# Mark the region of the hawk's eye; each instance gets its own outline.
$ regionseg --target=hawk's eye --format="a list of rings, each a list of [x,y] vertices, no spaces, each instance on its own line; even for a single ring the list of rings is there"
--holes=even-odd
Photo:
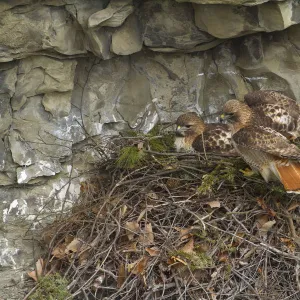
[[[189,128],[193,125],[187,125],[184,127]]]

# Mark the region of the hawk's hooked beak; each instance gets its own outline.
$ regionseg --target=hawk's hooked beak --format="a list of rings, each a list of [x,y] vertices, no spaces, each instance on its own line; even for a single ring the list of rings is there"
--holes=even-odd
[[[176,129],[175,135],[179,137],[184,137],[185,136],[185,132],[184,128],[180,127],[182,126],[177,126]]]

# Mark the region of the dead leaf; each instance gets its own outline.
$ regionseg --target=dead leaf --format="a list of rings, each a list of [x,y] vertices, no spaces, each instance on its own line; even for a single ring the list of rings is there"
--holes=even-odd
[[[173,256],[166,262],[170,265],[172,265],[176,263],[180,263],[184,265],[187,265],[187,262],[186,262],[182,259],[178,257]]]
[[[90,257],[90,253],[89,251],[90,247],[87,247],[85,250],[80,252],[79,255],[79,262],[80,266],[81,266],[85,265]]]
[[[117,286],[117,288],[120,288],[123,284],[124,283],[126,278],[125,279],[126,274],[125,265],[122,263],[121,263],[118,270]]]
[[[262,234],[266,234],[273,226],[275,223],[276,225],[276,221],[274,220],[270,221],[269,221],[264,224],[263,225],[260,229],[259,229]]]
[[[256,199],[259,206],[264,210],[271,216],[274,217],[276,216],[276,212],[265,203],[263,198],[258,198]]]
[[[152,226],[151,223],[147,223],[146,225],[145,223],[145,228],[139,237],[139,242],[143,244],[143,245],[147,245],[155,243],[154,242],[154,235],[152,230]]]
[[[256,224],[259,229],[267,222],[268,222],[269,218],[269,216],[265,214],[261,214],[263,215],[259,215],[256,219]]]
[[[33,280],[38,281],[38,277],[39,279],[42,275],[44,266],[44,262],[42,258],[38,259],[36,263],[36,267],[34,271],[28,272],[28,276],[32,278]]]
[[[207,204],[212,208],[220,208],[221,204],[219,201],[215,200],[214,201],[206,202],[206,204]]]
[[[288,212],[293,210],[300,206],[300,203],[298,202],[292,202],[290,206],[289,206],[287,210]]]
[[[144,145],[144,143],[143,142],[139,142],[137,145],[138,150],[142,150]]]
[[[137,219],[137,222],[140,222],[142,220],[148,209],[149,208],[146,208],[142,210],[139,215]]]
[[[131,243],[126,245],[122,247],[122,252],[126,253],[127,252],[137,252],[137,242],[131,242]]]
[[[83,241],[77,238],[76,237],[73,241],[66,246],[65,253],[68,254],[71,252],[75,253],[80,250],[81,246],[83,245]]]
[[[294,241],[288,238],[280,238],[280,241],[284,243],[291,253],[294,253],[295,252],[295,248],[296,246],[294,242],[292,242]]]
[[[145,250],[147,251],[150,256],[159,256],[160,252],[160,251],[157,247],[153,247],[151,248],[146,248]]]
[[[74,238],[74,236],[73,235],[69,235],[69,234],[65,236],[65,243],[66,245],[72,242]]]
[[[51,255],[59,259],[61,259],[65,257],[66,255],[65,251],[66,249],[66,244],[65,243],[61,244],[52,250]]]
[[[184,228],[174,227],[175,230],[179,231],[180,235],[180,240],[182,241],[186,239],[191,237],[193,235],[189,233],[191,232],[191,231],[194,227],[192,226],[188,228]]]
[[[126,214],[128,207],[126,205],[122,205],[122,207],[120,209],[120,217],[123,218]]]
[[[134,237],[134,235],[139,233],[140,231],[139,224],[136,222],[126,222],[125,224],[125,228],[127,231],[127,236],[129,240],[132,240]]]
[[[221,262],[228,262],[229,258],[228,253],[223,253],[219,255],[219,257],[218,261]]]
[[[194,248],[194,239],[192,238],[179,250],[188,254],[192,254],[194,251],[193,252]]]
[[[146,194],[146,198],[149,199],[154,200],[158,200],[159,199],[158,195],[154,192],[150,192]]]
[[[143,274],[147,266],[148,260],[149,262],[149,257],[145,257],[147,256],[144,257],[137,262],[131,272],[131,273],[136,275]]]

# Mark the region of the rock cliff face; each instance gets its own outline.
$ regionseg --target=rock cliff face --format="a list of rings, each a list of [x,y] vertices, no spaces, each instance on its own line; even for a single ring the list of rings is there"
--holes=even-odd
[[[20,1],[4,0],[0,2],[0,174],[2,223],[0,227],[0,267],[3,279],[0,283],[0,299],[22,299],[22,271],[29,267],[33,259],[32,243],[23,240],[27,227],[35,228],[39,223],[39,219],[44,218],[72,203],[79,193],[80,172],[88,169],[96,157],[90,147],[88,137],[98,138],[131,128],[147,131],[158,120],[165,122],[172,121],[182,112],[193,110],[209,115],[219,110],[223,103],[230,98],[242,99],[247,92],[259,89],[272,89],[282,91],[293,98],[300,100],[300,20],[300,3],[296,0],[269,1],[265,0],[93,0],[48,0],[42,1],[24,0]],[[12,278],[16,283],[12,289]],[[35,215],[42,210],[43,214]]]

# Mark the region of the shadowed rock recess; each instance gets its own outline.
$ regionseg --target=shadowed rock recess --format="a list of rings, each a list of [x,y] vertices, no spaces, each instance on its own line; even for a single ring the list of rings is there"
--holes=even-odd
[[[53,214],[72,204],[79,194],[82,171],[87,171],[97,158],[87,138],[92,135],[96,139],[131,128],[147,131],[159,120],[163,122],[174,121],[183,111],[192,110],[208,115],[217,112],[229,98],[243,99],[247,91],[273,89],[300,100],[300,19],[300,2],[296,0],[145,0],[141,1],[125,0],[50,0],[41,1],[27,0],[2,0],[0,4],[0,173],[1,199],[0,204],[2,216],[0,228],[0,299],[21,299],[24,295],[23,289],[24,270],[28,269],[38,254],[32,242],[23,238],[29,227],[33,229],[39,226],[39,220],[51,220]]]

